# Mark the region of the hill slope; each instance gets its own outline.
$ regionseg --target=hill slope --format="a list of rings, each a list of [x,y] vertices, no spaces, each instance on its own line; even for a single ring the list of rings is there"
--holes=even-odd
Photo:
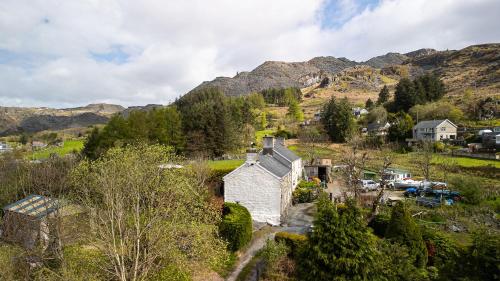
[[[91,104],[83,107],[59,109],[47,108],[32,108],[10,107],[0,107],[0,135],[4,135],[24,132],[33,133],[45,130],[57,130],[80,127],[86,127],[90,125],[106,123],[111,115],[118,112],[122,112],[124,109],[121,105],[103,104]]]
[[[192,90],[188,94],[204,88],[213,87],[220,88],[227,96],[238,96],[270,88],[297,87],[301,88],[308,87],[317,83],[325,78],[329,78],[331,85],[349,84],[350,88],[375,90],[387,82],[389,78],[397,81],[402,77],[413,77],[428,71],[432,71],[442,76],[450,92],[460,91],[467,87],[485,88],[490,92],[499,90],[500,44],[485,44],[468,47],[457,51],[437,51],[433,49],[421,49],[404,54],[392,53],[372,58],[364,62],[357,62],[345,58],[325,57],[317,57],[305,62],[286,62],[268,61],[249,72],[242,72],[233,77],[219,77],[211,81],[206,81]]]

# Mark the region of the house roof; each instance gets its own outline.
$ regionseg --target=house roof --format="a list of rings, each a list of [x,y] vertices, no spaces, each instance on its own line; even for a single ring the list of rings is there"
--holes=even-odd
[[[59,200],[49,198],[44,196],[38,195],[30,195],[25,198],[4,207],[4,211],[9,211],[18,213],[30,216],[37,218],[41,218],[56,211],[60,206]]]
[[[301,158],[298,156],[289,149],[284,146],[280,144],[276,143],[273,149],[274,150],[285,158],[291,162],[293,162]]]
[[[291,168],[285,165],[279,161],[274,157],[271,155],[259,155],[259,160],[258,164],[265,169],[276,176],[280,178],[281,178],[286,175],[291,171]]]
[[[456,127],[456,125],[447,119],[443,120],[433,120],[421,121],[416,125],[415,125],[414,129],[425,128],[434,128],[446,121]]]

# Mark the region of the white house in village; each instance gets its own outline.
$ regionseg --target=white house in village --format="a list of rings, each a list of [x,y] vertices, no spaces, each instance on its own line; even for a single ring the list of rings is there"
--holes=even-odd
[[[224,177],[224,202],[235,202],[240,204],[247,208],[255,221],[268,223],[272,225],[279,225],[283,220],[292,201],[292,193],[299,181],[302,174],[302,159],[284,146],[284,140],[266,136],[263,139],[263,150],[260,152],[254,149],[250,149],[247,153],[246,162]]]
[[[448,140],[455,140],[457,137],[457,126],[449,120],[445,119],[446,120],[439,120],[421,121],[413,127],[413,140],[427,140],[431,141]]]

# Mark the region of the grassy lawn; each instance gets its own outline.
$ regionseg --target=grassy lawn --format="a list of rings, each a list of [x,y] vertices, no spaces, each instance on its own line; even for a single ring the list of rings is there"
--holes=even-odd
[[[441,164],[452,161],[458,166],[466,168],[475,167],[481,167],[490,165],[496,168],[500,168],[500,161],[495,160],[479,159],[464,157],[452,157],[437,155],[432,159],[432,164]]]
[[[41,150],[35,151],[33,155],[29,155],[35,159],[43,159],[48,158],[51,154],[55,153],[59,155],[59,156],[63,156],[72,152],[76,150],[78,152],[82,149],[84,144],[82,140],[67,140],[69,141],[64,141],[64,143],[62,147],[52,146]]]
[[[208,165],[211,169],[216,170],[227,170],[234,169],[240,166],[245,160],[241,159],[236,159],[234,160],[218,160],[216,161],[212,160],[208,161]]]
[[[262,138],[267,135],[274,135],[276,131],[274,130],[276,129],[267,129],[265,130],[256,131],[255,134],[255,140],[257,144],[260,144],[262,142]]]

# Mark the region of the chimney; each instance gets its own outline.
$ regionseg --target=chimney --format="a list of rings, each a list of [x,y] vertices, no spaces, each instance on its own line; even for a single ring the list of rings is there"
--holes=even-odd
[[[282,146],[285,146],[285,138],[283,137],[276,137],[276,143]]]
[[[273,154],[274,142],[274,137],[272,136],[267,136],[267,135],[263,137],[263,154],[266,155],[271,155]]]
[[[256,149],[254,148],[250,148],[247,150],[246,157],[246,163],[251,165],[256,163],[258,159],[258,154]]]

